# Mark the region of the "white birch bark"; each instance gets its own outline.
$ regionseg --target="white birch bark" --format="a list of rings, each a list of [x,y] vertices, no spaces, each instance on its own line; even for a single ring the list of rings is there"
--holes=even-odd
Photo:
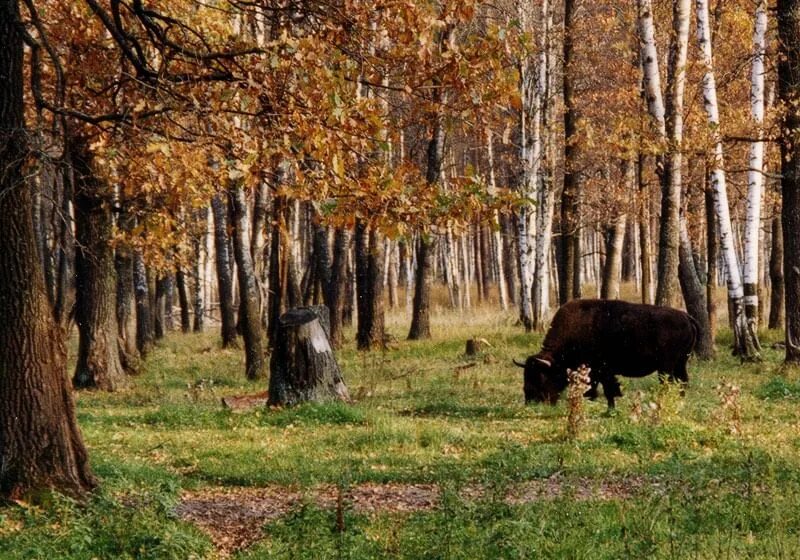
[[[531,58],[524,53],[520,61],[520,95],[521,99],[520,120],[520,157],[522,165],[522,177],[520,185],[520,197],[521,201],[518,220],[518,254],[520,270],[520,318],[527,331],[532,328],[532,291],[534,272],[535,228],[536,224],[536,182],[541,156],[541,146],[537,139],[540,131],[536,128],[540,103],[537,96],[535,75]],[[525,1],[518,3],[519,15],[523,30],[528,31],[530,27],[529,6]]]
[[[644,76],[644,87],[649,113],[656,122],[660,135],[666,138],[665,109],[663,99],[655,37],[655,30],[653,20],[652,0],[637,0],[638,16],[638,23],[640,39],[641,62]]]
[[[735,250],[726,183],[723,146],[720,131],[720,121],[712,53],[712,49],[708,5],[708,0],[696,0],[697,26],[697,36],[705,71],[703,79],[703,99],[709,125],[714,143],[714,155],[711,182],[720,236],[720,248],[725,266],[730,308],[733,316],[735,351],[743,359],[758,359],[758,353],[753,341],[754,334],[747,327],[743,306],[743,288],[738,257]]]
[[[766,0],[758,0],[755,15],[755,27],[753,41],[753,58],[751,70],[751,115],[756,131],[756,140],[751,143],[749,153],[747,208],[746,218],[744,252],[744,298],[745,312],[750,330],[756,328],[758,319],[759,249],[761,207],[763,192],[764,143],[762,139],[765,107],[765,57],[767,22],[767,11]]]
[[[533,285],[533,326],[537,329],[542,329],[550,311],[550,279],[549,256],[552,239],[552,224],[554,215],[555,195],[552,185],[548,178],[548,172],[544,165],[540,165],[538,170],[537,185],[537,206],[535,262]],[[543,30],[541,34],[537,89],[539,93],[540,103],[539,119],[540,145],[544,146],[545,142],[544,136],[547,132],[549,115],[548,107],[552,107],[548,103],[552,85],[553,73],[550,68],[553,56],[551,49],[551,33],[553,16],[548,1],[544,0],[542,7]],[[540,146],[541,153],[551,153],[553,146],[551,142],[547,152]]]

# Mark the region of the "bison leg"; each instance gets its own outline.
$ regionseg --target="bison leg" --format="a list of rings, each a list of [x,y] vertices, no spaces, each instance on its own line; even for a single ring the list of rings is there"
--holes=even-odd
[[[603,391],[608,403],[608,408],[612,410],[615,406],[614,398],[622,396],[621,387],[615,376],[611,375],[602,379]]]

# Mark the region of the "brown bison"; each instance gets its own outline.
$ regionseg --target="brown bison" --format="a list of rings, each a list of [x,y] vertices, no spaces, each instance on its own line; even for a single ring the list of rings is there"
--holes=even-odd
[[[670,308],[613,300],[586,300],[571,300],[558,310],[546,335],[540,352],[528,358],[524,364],[513,362],[524,369],[524,391],[526,401],[556,403],[560,394],[567,386],[567,369],[576,369],[584,363],[590,368],[591,385],[585,396],[592,399],[597,398],[597,385],[602,384],[609,408],[614,408],[614,398],[622,395],[616,375],[627,377],[642,377],[657,371],[684,384],[688,382],[687,361],[698,337],[698,324],[686,312]]]

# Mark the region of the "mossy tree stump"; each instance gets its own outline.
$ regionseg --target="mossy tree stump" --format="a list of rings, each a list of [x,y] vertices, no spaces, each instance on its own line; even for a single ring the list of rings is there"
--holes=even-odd
[[[349,393],[336,360],[326,331],[323,327],[318,308],[295,308],[282,315],[278,322],[275,343],[270,362],[269,405],[289,406],[309,401],[320,402],[335,400],[349,400]]]

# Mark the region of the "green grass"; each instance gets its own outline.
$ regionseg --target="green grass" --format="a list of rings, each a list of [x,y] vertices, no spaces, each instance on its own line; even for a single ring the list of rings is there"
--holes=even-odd
[[[238,556],[242,558],[756,558],[792,558],[800,547],[800,436],[797,419],[800,379],[797,371],[781,367],[781,352],[765,346],[764,363],[742,365],[726,351],[731,334],[720,333],[717,360],[690,363],[691,384],[683,398],[654,377],[625,381],[616,415],[607,415],[604,402],[586,402],[586,421],[577,439],[566,438],[566,406],[524,406],[521,370],[510,363],[538,350],[542,335],[521,333],[510,314],[483,309],[467,317],[444,311],[435,316],[433,341],[405,342],[406,316],[391,313],[387,327],[399,340],[394,349],[363,355],[348,344],[338,356],[355,403],[310,405],[284,410],[261,409],[235,414],[221,408],[221,397],[264,390],[266,382],[252,383],[244,380],[242,353],[217,349],[217,333],[170,335],[151,355],[134,388],[117,394],[79,393],[79,421],[103,489],[82,505],[56,496],[40,505],[14,504],[0,509],[0,558],[213,558],[217,555],[207,535],[172,514],[182,490],[280,484],[306,491],[320,484],[433,483],[444,489],[441,507],[429,512],[363,515],[345,505],[343,531],[334,511],[307,504],[264,527],[264,539]],[[555,476],[574,492],[525,503],[510,503],[502,498],[507,490],[526,481],[539,481]],[[641,481],[636,492],[608,499],[577,499],[581,485],[613,479]],[[491,343],[486,359],[461,372],[465,339],[480,335]],[[739,418],[722,406],[717,387],[726,382],[740,386]],[[461,499],[458,489],[475,483],[494,490],[480,499]],[[764,341],[778,340],[779,333],[764,333]]]

